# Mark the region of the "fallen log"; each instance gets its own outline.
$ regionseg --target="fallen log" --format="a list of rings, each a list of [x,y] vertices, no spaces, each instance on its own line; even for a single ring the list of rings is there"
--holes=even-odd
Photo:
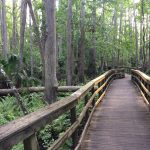
[[[13,82],[9,79],[9,77],[5,72],[4,70],[0,68],[0,72],[5,80],[7,81],[7,85],[10,89],[11,91],[12,89],[12,93],[10,93],[14,95],[16,99],[16,103],[20,108],[24,115],[28,114],[28,110],[27,109],[22,101],[21,97]]]
[[[45,88],[43,87],[27,87],[23,88],[15,89],[16,91],[17,89],[17,92],[21,93],[25,93],[28,92],[26,93],[40,92],[44,92]],[[74,92],[78,90],[78,89],[82,87],[83,86],[59,86],[57,90],[59,91],[57,92]],[[0,95],[2,95],[13,94],[14,93],[14,89],[5,89],[0,89]]]

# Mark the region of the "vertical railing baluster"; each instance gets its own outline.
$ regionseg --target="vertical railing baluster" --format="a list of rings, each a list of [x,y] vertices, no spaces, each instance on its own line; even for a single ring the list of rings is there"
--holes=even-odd
[[[147,84],[147,88],[149,93],[150,93],[150,84],[148,82]],[[147,99],[150,104],[150,97],[148,93],[147,95]],[[150,105],[148,107],[150,112]]]
[[[85,116],[85,122],[88,120],[89,116],[89,109],[88,109]],[[85,101],[85,107],[88,102],[88,95],[86,95],[84,99]]]
[[[98,94],[99,96],[99,98],[102,94],[102,90],[100,90]],[[102,84],[101,83],[100,81],[98,84],[98,88],[100,88]]]
[[[72,148],[73,150],[76,146],[78,141],[78,130],[76,130],[72,135]],[[76,107],[74,107],[70,110],[71,117],[70,120],[72,125],[76,120]]]
[[[23,141],[24,145],[24,150],[40,150],[38,143],[38,142],[37,138],[35,134],[32,135]]]
[[[94,96],[92,103],[93,108],[95,104],[95,98]],[[95,91],[94,86],[91,91],[92,95],[93,95]]]

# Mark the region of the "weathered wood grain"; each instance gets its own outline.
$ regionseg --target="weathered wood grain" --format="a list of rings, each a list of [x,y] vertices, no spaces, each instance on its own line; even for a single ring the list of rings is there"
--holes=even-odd
[[[139,70],[131,70],[133,74],[134,73],[138,75],[145,81],[149,83],[150,83],[150,77],[144,73]]]
[[[114,70],[110,70],[105,73],[99,77],[91,81],[69,96],[64,98],[64,99],[39,110],[14,121],[13,121],[6,125],[0,127],[0,150],[9,149],[14,145],[21,141],[23,141],[27,139],[36,133],[39,129],[43,127],[47,124],[52,122],[55,119],[64,113],[70,110],[76,106],[79,100],[83,98],[93,89],[93,94],[87,103],[79,117],[72,125],[65,133],[61,138],[57,140],[58,142],[58,147],[69,137],[71,136],[80,124],[82,120],[85,116],[87,113],[88,109],[92,102],[92,101],[99,91],[103,89],[103,92],[105,92],[106,87],[111,79],[116,76],[117,72]],[[102,82],[102,89],[100,86],[95,92],[95,86],[100,83],[98,82]],[[31,141],[33,144],[34,142]]]
[[[81,147],[82,150],[150,150],[150,114],[148,109],[144,102],[142,97],[133,84],[130,79],[130,76],[126,76],[128,77],[123,79],[113,81],[113,82],[110,86],[102,103],[101,102],[101,107],[97,107],[92,118],[88,131],[84,140]]]
[[[23,88],[15,89],[18,91],[16,92],[22,93],[26,93],[24,92],[28,93],[39,92],[44,92],[45,88],[43,87],[27,87]],[[74,92],[81,88],[81,86],[59,86],[57,90],[59,92]],[[12,89],[0,89],[0,95],[13,94],[14,92],[14,90]]]

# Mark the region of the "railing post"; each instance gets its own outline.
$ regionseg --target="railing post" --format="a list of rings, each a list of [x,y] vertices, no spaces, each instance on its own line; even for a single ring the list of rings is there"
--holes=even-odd
[[[133,82],[133,72],[131,70],[131,79]]]
[[[72,148],[73,150],[76,146],[78,141],[78,131],[76,130],[72,135]],[[73,107],[70,111],[71,116],[70,120],[71,118],[71,124],[73,124],[76,120],[76,107]]]
[[[89,109],[88,109],[85,116],[85,122],[88,120],[89,116]],[[87,104],[88,100],[88,95],[86,95],[85,98],[85,106]]]
[[[101,87],[104,83],[104,78],[101,82]],[[104,91],[104,86],[101,90],[102,95]]]
[[[150,93],[150,84],[148,82],[147,84],[147,88]],[[150,97],[147,93],[147,97],[149,104],[150,102]],[[149,110],[150,112],[150,105],[148,105]]]
[[[99,99],[102,94],[102,91],[103,90],[99,91]],[[102,84],[101,83],[100,81],[98,84],[98,88],[100,88]]]
[[[93,98],[92,104],[93,108],[95,104],[95,98]],[[92,92],[92,96],[93,95],[95,91],[94,86],[91,91]]]
[[[32,135],[23,141],[24,145],[24,150],[40,150],[38,143],[38,141],[36,135],[37,134],[34,134]]]
[[[107,83],[103,88],[103,91],[104,93],[107,87]],[[106,76],[104,80],[103,79],[103,84],[106,82],[107,78]]]

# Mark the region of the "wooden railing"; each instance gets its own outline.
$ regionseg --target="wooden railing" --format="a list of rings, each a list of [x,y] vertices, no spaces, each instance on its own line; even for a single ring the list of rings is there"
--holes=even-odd
[[[24,147],[25,150],[37,150],[38,148],[35,136],[35,133],[48,124],[49,124],[60,116],[69,111],[71,118],[70,116],[71,125],[65,132],[62,136],[53,143],[49,149],[50,150],[56,150],[62,146],[68,138],[72,137],[73,145],[72,149],[79,148],[89,123],[95,108],[101,101],[111,81],[117,78],[122,77],[123,73],[122,74],[123,70],[119,69],[120,70],[112,70],[108,71],[102,75],[91,81],[69,96],[37,111],[27,115],[23,117],[13,121],[6,125],[0,127],[0,150],[6,150],[10,149],[15,145],[18,143],[23,141]],[[85,104],[85,106],[80,114],[78,118],[77,119],[76,111],[76,107],[79,102],[79,101],[83,100]],[[86,125],[79,140],[78,134],[78,130],[77,130],[81,123],[83,119],[86,120]],[[99,97],[96,99],[97,95]],[[97,86],[97,88],[94,87]]]
[[[144,98],[145,102],[148,106],[150,109],[149,105],[150,101],[150,77],[144,73],[138,70],[131,70],[131,78],[132,80],[136,85],[139,89],[141,93]]]
[[[131,70],[133,69],[137,69],[134,67],[122,66],[123,67],[118,67],[124,69],[124,72],[128,74],[131,74]]]

